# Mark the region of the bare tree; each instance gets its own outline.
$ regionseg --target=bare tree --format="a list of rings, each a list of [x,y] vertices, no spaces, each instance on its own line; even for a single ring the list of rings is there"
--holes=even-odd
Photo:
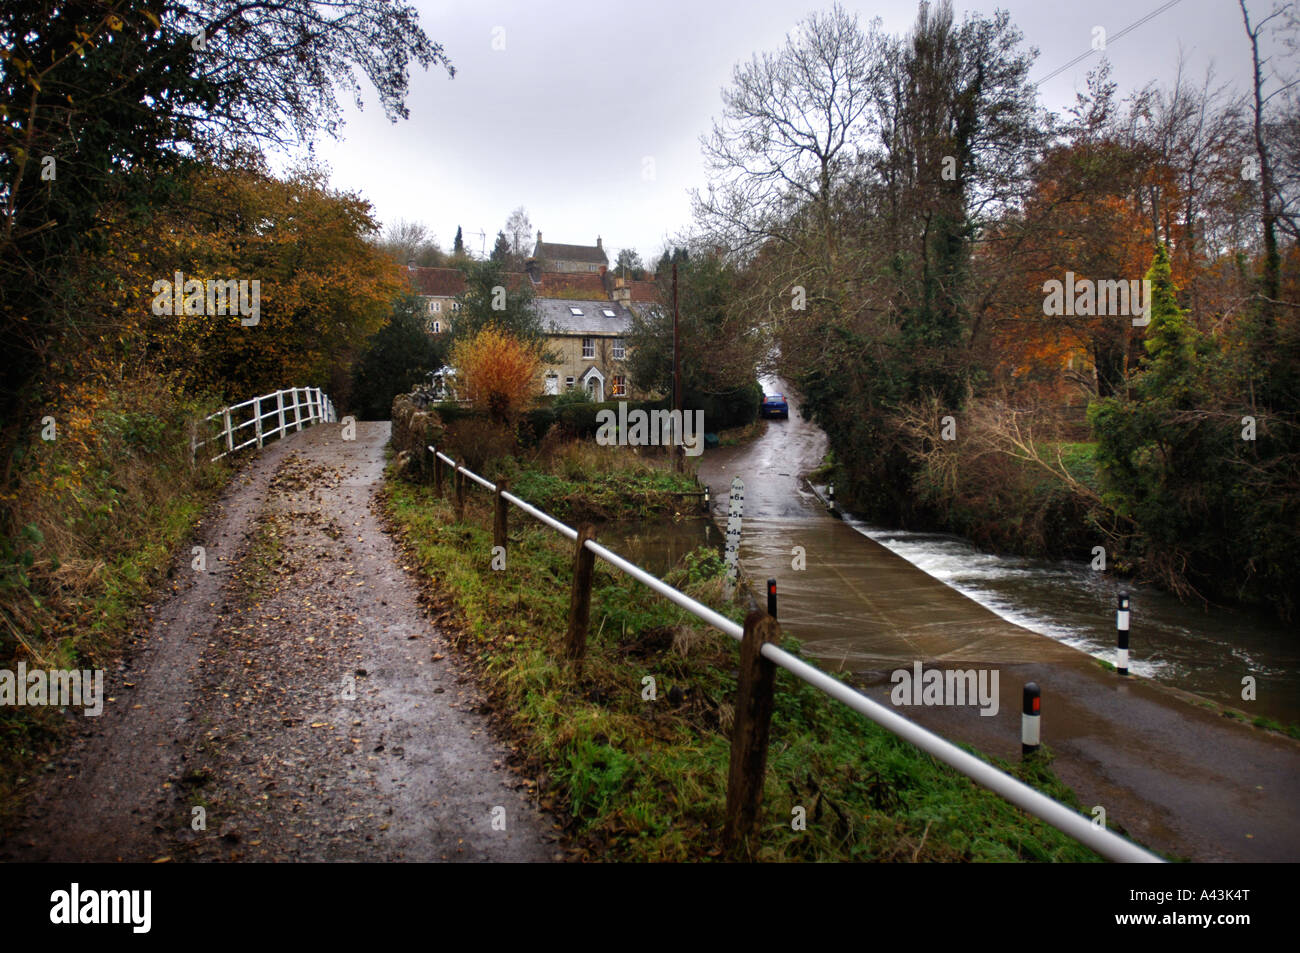
[[[515,269],[522,268],[523,264],[531,254],[531,244],[534,234],[534,228],[524,207],[520,206],[511,212],[505,224],[504,233],[509,243],[510,248],[511,264]]]
[[[1132,107],[1134,137],[1151,148],[1153,159],[1172,173],[1164,181],[1173,186],[1170,197],[1156,197],[1160,185],[1152,181],[1148,193],[1154,236],[1177,249],[1189,263],[1201,252],[1201,239],[1196,226],[1203,216],[1202,203],[1215,182],[1226,176],[1231,180],[1240,169],[1222,167],[1240,133],[1240,104],[1225,84],[1215,84],[1213,66],[1208,67],[1199,88],[1183,80],[1184,63],[1181,53],[1172,87],[1165,89],[1147,88],[1136,96]]]
[[[439,245],[427,227],[421,223],[404,219],[398,219],[387,226],[376,244],[400,265],[405,265],[413,261],[416,265],[435,267],[444,264],[444,256]]]
[[[1264,246],[1264,271],[1261,284],[1263,328],[1266,343],[1273,330],[1277,302],[1280,296],[1281,278],[1281,258],[1278,247],[1277,235],[1280,213],[1274,167],[1266,129],[1268,104],[1276,97],[1285,95],[1300,82],[1300,78],[1292,79],[1267,69],[1269,57],[1261,57],[1260,40],[1266,26],[1273,20],[1279,20],[1292,29],[1283,41],[1294,49],[1295,14],[1291,3],[1275,3],[1270,13],[1253,25],[1245,0],[1238,0],[1252,55],[1252,97],[1253,137],[1258,165],[1261,222]],[[1267,94],[1264,88],[1271,78],[1278,85]]]
[[[1300,242],[1300,91],[1292,89],[1288,94],[1286,106],[1281,110],[1282,118],[1272,125],[1279,159],[1275,173],[1275,185],[1278,197],[1277,216],[1277,226],[1295,241]]]
[[[833,220],[836,187],[857,140],[867,132],[872,95],[883,63],[878,19],[864,32],[857,19],[837,4],[830,11],[813,14],[801,22],[780,53],[758,55],[735,69],[732,87],[723,92],[724,117],[701,142],[707,162],[715,175],[708,197],[693,193],[696,217],[719,243],[743,255],[751,255],[768,242],[798,247],[804,260],[819,260],[823,273],[815,284],[828,291],[836,268],[837,241]],[[812,223],[799,209],[813,209]]]
[[[358,71],[371,82],[386,117],[393,121],[410,117],[405,102],[412,64],[425,68],[440,64],[451,77],[455,72],[441,45],[431,41],[420,26],[418,11],[409,3],[386,0],[332,0],[328,4],[309,0],[177,0],[166,5],[168,19],[202,49],[201,75],[222,92],[215,107],[195,113],[192,118],[219,142],[231,137],[273,143],[306,142],[321,131],[336,137],[343,121],[336,94],[342,89],[360,109],[362,100]]]

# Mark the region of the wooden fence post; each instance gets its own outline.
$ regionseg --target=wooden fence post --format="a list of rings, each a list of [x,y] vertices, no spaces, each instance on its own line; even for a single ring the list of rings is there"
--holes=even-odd
[[[568,659],[580,664],[585,654],[587,632],[589,623],[590,603],[595,554],[585,547],[586,540],[595,540],[596,534],[593,524],[585,523],[579,527],[575,555],[568,629],[565,646],[565,654]]]
[[[223,409],[223,424],[225,433],[227,448],[227,452],[233,452],[233,433],[231,417],[229,409]]]
[[[254,406],[255,432],[258,449],[263,448],[264,444],[261,408],[261,397],[257,397]]]
[[[276,395],[278,425],[278,431],[277,436],[283,438],[287,432],[287,428],[285,415],[284,394],[283,390],[277,390]]]
[[[440,499],[444,497],[443,476],[443,465],[441,460],[438,456],[436,446],[432,450],[433,456],[433,462],[436,492]]]
[[[508,482],[504,479],[499,479],[496,483],[494,523],[494,545],[505,549],[507,545],[508,509],[509,504],[502,494],[508,491]]]
[[[746,617],[741,650],[739,682],[733,726],[723,842],[724,848],[733,859],[744,859],[748,852],[748,843],[757,823],[764,784],[776,665],[761,655],[763,643],[779,640],[780,628],[776,620],[762,611],[753,611]]]
[[[465,519],[466,491],[466,478],[461,468],[458,465],[455,470],[455,485],[457,516],[457,523],[464,523]]]

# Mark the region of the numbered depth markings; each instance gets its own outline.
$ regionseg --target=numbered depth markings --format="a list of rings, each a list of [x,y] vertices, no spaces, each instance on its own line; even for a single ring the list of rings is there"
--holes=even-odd
[[[733,478],[730,490],[726,536],[725,562],[727,567],[726,582],[729,591],[735,584],[738,574],[738,553],[744,504],[744,484],[741,478],[738,476]]]

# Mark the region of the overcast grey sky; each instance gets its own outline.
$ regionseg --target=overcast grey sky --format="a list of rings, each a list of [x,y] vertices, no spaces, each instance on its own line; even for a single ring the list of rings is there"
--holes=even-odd
[[[415,2],[427,35],[444,46],[458,73],[452,80],[441,69],[412,73],[409,120],[389,124],[363,80],[366,108],[358,114],[348,103],[342,141],[319,142],[315,153],[329,165],[334,187],[361,192],[383,222],[408,218],[428,224],[445,250],[449,249],[458,223],[475,254],[484,230],[487,250],[512,209],[522,204],[548,241],[589,244],[601,235],[612,262],[619,247],[634,247],[649,261],[690,219],[688,189],[707,184],[698,140],[721,110],[720,92],[736,64],[758,51],[775,50],[805,14],[831,5],[810,0],[662,0],[653,4],[587,1]],[[1250,54],[1236,0],[1183,0],[1107,46],[1107,53],[1121,96],[1153,80],[1166,83],[1174,77],[1181,45],[1187,71],[1197,83],[1212,60],[1219,78],[1247,88]],[[1111,37],[1167,0],[993,0],[955,1],[956,12],[1005,10],[1039,54],[1032,78],[1044,76],[1090,48],[1093,26],[1101,25]],[[887,32],[904,33],[916,18],[916,0],[847,1],[843,5],[866,21],[879,15]],[[1099,58],[1094,54],[1039,88],[1043,105],[1058,110],[1071,103]],[[1272,0],[1251,0],[1252,17],[1261,16]],[[653,159],[653,179],[642,173]]]

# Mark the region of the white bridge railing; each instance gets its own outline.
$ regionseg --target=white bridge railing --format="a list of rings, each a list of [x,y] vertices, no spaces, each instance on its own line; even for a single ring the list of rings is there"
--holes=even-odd
[[[336,422],[333,401],[318,388],[291,388],[260,396],[221,409],[205,418],[205,425],[219,425],[220,429],[211,436],[192,440],[192,457],[196,459],[199,449],[216,443],[224,449],[211,459],[212,463],[236,451],[252,446],[260,448],[267,442],[292,430],[299,431],[315,422]]]

